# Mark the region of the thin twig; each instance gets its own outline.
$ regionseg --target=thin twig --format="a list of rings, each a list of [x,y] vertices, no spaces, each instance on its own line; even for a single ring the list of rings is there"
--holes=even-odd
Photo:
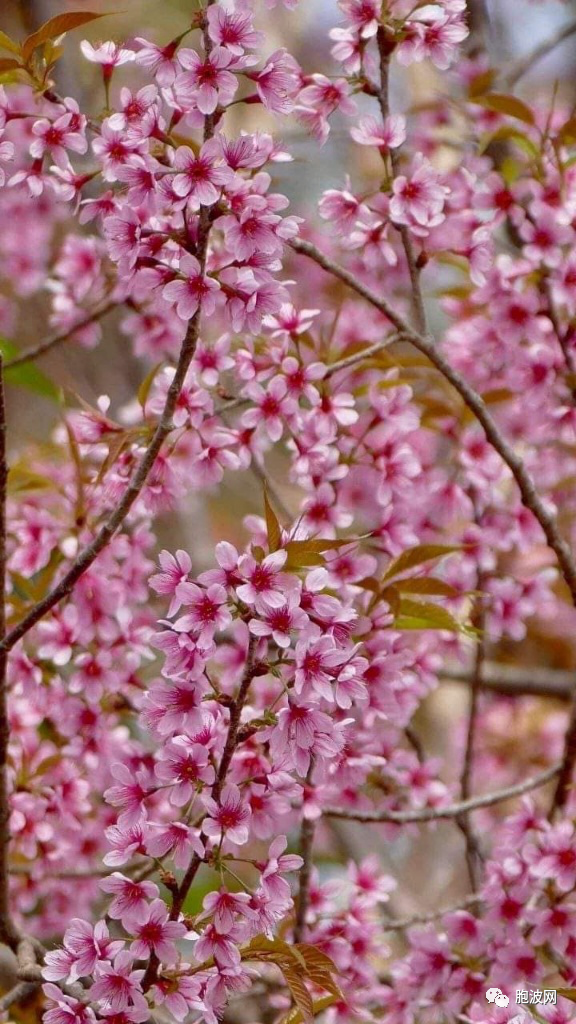
[[[407,225],[397,225],[405,255],[411,286],[411,295],[414,324],[417,331],[424,334],[427,328],[425,308],[420,283],[420,270],[413,243],[411,231]],[[377,98],[382,118],[384,122],[390,114],[389,89],[390,61],[393,50],[386,26],[380,25],[377,31],[377,42],[380,66],[380,87]],[[394,149],[390,151],[390,162],[393,174],[395,178],[400,171],[398,150]]]
[[[8,652],[0,649],[0,941],[9,944],[14,950],[19,937],[11,917],[9,898],[9,864],[8,857],[10,837],[9,827],[10,813],[8,771],[8,759],[10,731],[8,704],[7,670]],[[8,472],[6,446],[7,424],[3,377],[3,362],[0,355],[0,640],[4,639],[6,632],[6,566],[7,558],[6,513],[7,479]]]
[[[305,938],[306,920],[309,902],[310,885],[313,863],[313,847],[316,828],[316,819],[304,816],[300,831],[300,837],[299,852],[303,862],[299,872],[299,885],[293,941],[298,944]],[[311,755],[309,768],[306,779],[306,786],[311,787],[314,766],[314,759]]]
[[[76,332],[96,322],[117,306],[117,302],[111,301],[94,310],[74,325],[61,332],[46,339],[33,348],[28,349],[11,359],[6,361],[4,365],[5,370],[12,369],[38,358],[42,356],[59,345],[70,340]]]
[[[110,870],[105,868],[96,868],[94,869],[73,869],[54,872],[50,872],[50,879],[96,879],[110,876]],[[10,875],[15,876],[33,876],[35,865],[31,864],[15,864],[10,867]],[[123,872],[128,873],[125,867]]]
[[[562,27],[552,36],[537,46],[525,56],[519,58],[512,64],[502,80],[506,87],[511,88],[525,75],[532,69],[533,65],[545,57],[559,45],[576,33],[576,21]]]
[[[328,379],[337,373],[354,367],[364,361],[377,355],[394,343],[402,340],[411,341],[410,336],[399,332],[395,332],[384,339],[361,350],[327,365],[323,380]],[[248,404],[250,400],[240,395],[225,401],[217,410],[218,414],[222,415]]]
[[[550,821],[556,816],[557,812],[562,810],[566,805],[572,786],[572,774],[576,758],[576,696],[573,701],[569,722],[565,738],[563,755],[560,773],[552,800],[549,815]]]
[[[536,776],[492,793],[481,795],[454,804],[441,807],[431,807],[414,810],[373,812],[369,811],[353,811],[331,807],[326,808],[322,811],[325,816],[368,823],[393,823],[397,824],[426,823],[457,818],[462,815],[520,796],[545,785],[560,773],[562,765],[556,764]]]
[[[404,340],[410,340],[409,336],[404,336],[401,332],[397,332],[380,341],[359,351],[328,365],[325,373],[323,379],[326,379],[343,370],[351,368],[376,355],[396,342]]]
[[[188,324],[174,376],[168,391],[162,414],[147,448],[139,461],[121,498],[109,515],[90,544],[80,553],[58,584],[22,618],[18,624],[12,628],[0,643],[0,651],[7,652],[38,622],[55,606],[70,594],[76,584],[124,522],[132,507],[142,491],[165,439],[173,428],[172,417],[189,367],[195,352],[198,339],[201,319],[200,305]],[[200,222],[196,254],[202,274],[205,268],[211,219],[207,215]]]
[[[524,696],[549,698],[564,701],[571,700],[576,673],[570,671],[542,668],[533,668],[529,666],[514,666],[484,661],[480,682],[481,689],[506,696]],[[441,682],[455,682],[470,685],[474,677],[474,673],[456,666],[447,665],[440,671]]]
[[[476,732],[477,728],[482,671],[485,653],[485,617],[483,603],[484,578],[481,570],[478,570],[477,588],[480,592],[476,605],[474,624],[479,630],[476,643],[473,673],[471,684],[467,734],[465,751],[460,781],[460,795],[464,802],[472,796],[472,778]],[[464,813],[456,822],[464,837],[466,848],[466,859],[472,890],[476,891],[479,885],[482,854],[479,840],[474,827],[468,815]]]
[[[482,897],[476,894],[472,894],[454,905],[435,911],[423,914],[417,914],[401,919],[384,920],[383,927],[385,931],[396,931],[405,930],[415,925],[430,923],[442,918],[448,914],[456,912],[476,905],[482,901]]]
[[[33,995],[39,988],[39,982],[30,982],[22,981],[16,985],[0,999],[0,1013],[4,1013],[15,1004],[21,1004]]]
[[[387,317],[408,339],[419,351],[426,355],[443,376],[451,383],[483,428],[489,442],[509,468],[518,486],[523,504],[535,517],[540,524],[549,546],[556,556],[562,574],[576,607],[576,563],[573,558],[571,548],[560,535],[555,517],[536,491],[535,486],[522,461],[504,437],[481,397],[450,364],[438,349],[433,339],[411,329],[409,324],[391,306],[386,299],[379,297],[345,269],[327,257],[310,242],[297,239],[289,243],[294,250],[307,256],[334,276],[341,280]]]

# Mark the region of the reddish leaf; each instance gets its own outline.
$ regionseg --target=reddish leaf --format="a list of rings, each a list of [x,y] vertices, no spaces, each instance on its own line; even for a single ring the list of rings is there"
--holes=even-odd
[[[24,41],[22,51],[24,59],[28,61],[35,49],[51,39],[56,38],[69,31],[95,20],[105,16],[105,13],[84,12],[71,12],[58,15],[50,19]]]

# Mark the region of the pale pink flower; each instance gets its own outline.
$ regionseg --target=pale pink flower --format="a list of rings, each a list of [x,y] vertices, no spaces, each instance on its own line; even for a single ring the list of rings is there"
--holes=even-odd
[[[219,283],[211,277],[202,274],[200,264],[196,258],[189,254],[185,254],[180,261],[180,276],[164,286],[161,292],[167,301],[175,304],[178,316],[187,321],[195,314],[200,307],[207,316],[211,315],[214,311],[216,303],[214,293],[220,289]]]
[[[112,964],[104,961],[99,962],[95,971],[95,979],[90,990],[91,998],[100,1001],[104,1010],[119,1011],[132,1007],[138,1010],[148,1010],[148,1005],[141,988],[141,983],[145,973],[144,968],[132,970],[134,956],[126,950],[118,954]]]
[[[102,65],[103,74],[106,79],[110,78],[114,68],[134,60],[135,56],[134,51],[121,47],[117,44],[110,41],[104,42],[95,47],[88,40],[82,40],[80,44],[80,48],[84,57],[91,62]]]
[[[204,833],[211,838],[220,841],[225,838],[238,845],[242,845],[248,841],[249,833],[249,823],[251,814],[249,806],[243,799],[239,787],[233,784],[229,784],[224,787],[218,803],[210,797],[204,796],[203,800],[207,815],[202,826]]]
[[[300,83],[300,69],[294,58],[284,49],[279,49],[270,56],[260,72],[250,72],[246,75],[256,83],[257,92],[263,104],[272,112],[283,114],[290,113],[293,108],[296,94]]]
[[[149,584],[156,593],[172,597],[168,612],[168,616],[172,616],[181,608],[182,601],[178,596],[177,589],[179,584],[187,580],[192,568],[192,562],[187,552],[179,548],[174,556],[164,549],[160,554],[159,559],[161,571],[150,577]]]
[[[402,115],[390,115],[383,122],[372,116],[366,116],[359,119],[358,126],[350,128],[350,133],[353,139],[361,145],[372,146],[387,150],[401,146],[406,138],[406,121]]]
[[[131,944],[130,951],[131,955],[138,959],[147,959],[153,952],[160,961],[166,964],[173,964],[178,959],[178,951],[173,941],[182,938],[187,934],[186,924],[178,921],[170,920],[167,907],[162,899],[153,899],[147,910],[147,916],[133,923],[132,930],[135,940]]]
[[[230,184],[234,177],[234,172],[224,164],[216,164],[217,159],[221,157],[220,145],[217,139],[212,139],[203,144],[197,156],[189,147],[182,146],[177,149],[174,158],[174,168],[179,172],[173,177],[172,186],[176,194],[184,198],[193,198],[203,205],[212,205],[217,202],[223,185]]]
[[[121,920],[124,927],[130,932],[133,922],[145,919],[149,901],[159,896],[158,888],[152,881],[144,880],[139,882],[125,876],[120,872],[114,872],[100,882],[100,887],[106,892],[113,894],[114,898],[107,909],[107,913],[111,918]]]
[[[162,749],[155,770],[157,778],[169,787],[169,798],[171,803],[178,807],[184,807],[205,784],[213,784],[215,777],[214,767],[209,762],[209,751],[197,743],[193,743],[188,737],[181,735],[168,742]]]
[[[178,59],[185,72],[178,75],[174,84],[176,95],[186,100],[192,100],[203,115],[212,114],[218,105],[225,106],[231,102],[238,87],[237,77],[227,69],[233,62],[234,54],[224,46],[216,46],[208,56],[202,57],[196,51],[189,49],[178,50]]]

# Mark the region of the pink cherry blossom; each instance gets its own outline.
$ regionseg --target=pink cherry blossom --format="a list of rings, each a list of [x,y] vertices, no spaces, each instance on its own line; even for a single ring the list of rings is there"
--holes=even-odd
[[[162,292],[165,299],[169,302],[174,303],[179,317],[184,320],[189,320],[196,312],[201,307],[207,316],[214,312],[215,304],[214,293],[219,290],[220,286],[218,282],[212,278],[202,274],[200,264],[194,256],[186,254],[180,259],[180,276],[164,286]]]
[[[208,817],[204,820],[203,827],[204,833],[211,838],[220,841],[226,839],[234,843],[241,845],[247,842],[249,833],[248,826],[250,818],[250,809],[243,800],[239,788],[235,785],[229,784],[224,787],[218,803],[210,797],[204,797],[203,801]]]

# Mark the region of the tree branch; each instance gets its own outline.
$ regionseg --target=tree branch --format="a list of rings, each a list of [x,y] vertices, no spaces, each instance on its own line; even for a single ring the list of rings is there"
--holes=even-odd
[[[21,981],[0,999],[0,1013],[3,1013],[10,1009],[14,1004],[21,1004],[33,995],[39,988],[39,982],[31,982]]]
[[[523,696],[548,698],[566,701],[571,700],[576,673],[566,670],[545,669],[526,666],[513,666],[491,662],[484,662],[480,680],[480,689],[507,696]],[[474,673],[456,666],[448,666],[439,673],[442,682],[454,682],[471,685],[473,681]]]
[[[477,588],[480,592],[473,621],[479,632],[476,643],[473,674],[471,684],[466,745],[460,781],[461,798],[464,802],[471,797],[475,739],[477,727],[482,671],[485,653],[485,619],[483,603],[483,593],[485,582],[482,571],[478,570]],[[482,861],[482,854],[478,837],[471,821],[466,813],[456,819],[458,826],[463,834],[466,846],[466,859],[472,890],[476,891],[480,882],[479,874]]]
[[[414,323],[417,331],[423,334],[426,330],[426,315],[420,283],[420,271],[413,244],[411,231],[407,225],[399,225],[397,229],[400,235],[405,255],[411,286],[411,295]],[[380,87],[377,98],[383,121],[390,115],[389,88],[390,60],[393,52],[387,29],[381,24],[377,31],[377,42],[380,66]],[[390,153],[390,161],[393,174],[395,178],[399,171],[399,151],[392,149]]]
[[[532,69],[533,65],[545,57],[559,45],[576,33],[576,21],[562,27],[552,36],[537,46],[528,54],[513,62],[508,71],[502,80],[506,87],[511,88]]]
[[[474,906],[481,902],[482,898],[477,895],[472,895],[451,906],[440,909],[429,913],[413,915],[402,919],[392,919],[384,922],[383,926],[385,931],[396,931],[405,930],[416,925],[431,923],[451,913]]]
[[[457,818],[464,814],[520,796],[545,785],[560,773],[562,765],[556,764],[536,776],[493,793],[481,795],[455,804],[442,807],[424,808],[416,810],[372,812],[352,811],[335,808],[327,808],[322,811],[325,816],[368,823],[393,823],[397,824],[426,823]]]
[[[5,370],[12,369],[38,358],[59,345],[70,340],[76,332],[96,322],[117,306],[117,302],[111,301],[94,310],[73,326],[46,339],[35,347],[25,350],[17,356],[5,362],[4,366]]]
[[[317,820],[310,818],[304,817],[301,825],[300,836],[299,853],[303,860],[303,864],[299,872],[299,885],[293,941],[298,944],[305,938],[306,919],[309,901],[309,893],[313,861],[313,847]],[[314,767],[314,759],[311,755],[309,768],[306,779],[306,785],[310,788]]]
[[[8,707],[7,667],[8,659],[7,651],[0,650],[0,940],[15,950],[19,937],[11,917],[9,898],[9,869],[8,856],[10,836],[9,828],[10,812],[8,774],[8,757],[10,730]],[[7,478],[8,473],[6,447],[6,411],[3,378],[3,362],[0,355],[0,640],[4,639],[6,632],[6,563],[7,559],[6,536],[6,512]]]
[[[327,257],[310,242],[297,239],[289,243],[294,250],[310,258],[328,272],[342,281],[382,312],[413,345],[426,356],[445,378],[451,383],[483,428],[488,440],[510,470],[518,486],[523,504],[534,515],[541,527],[549,546],[556,556],[561,572],[570,592],[573,603],[576,608],[576,563],[572,556],[571,548],[561,536],[554,516],[537,493],[535,486],[522,461],[504,437],[481,397],[451,365],[437,348],[433,339],[411,329],[410,325],[393,309],[386,299],[380,298],[345,269]]]
[[[22,620],[8,632],[0,643],[0,651],[7,652],[38,622],[56,605],[71,593],[75,585],[122,525],[142,490],[153,467],[165,439],[173,428],[172,417],[189,367],[195,352],[198,339],[201,319],[201,305],[191,319],[181,349],[174,377],[168,391],[163,411],[148,447],[136,467],[120,500],[101,527],[91,543],[80,553],[58,584],[24,616]],[[210,226],[210,216],[201,219],[196,254],[203,274],[205,268]]]

